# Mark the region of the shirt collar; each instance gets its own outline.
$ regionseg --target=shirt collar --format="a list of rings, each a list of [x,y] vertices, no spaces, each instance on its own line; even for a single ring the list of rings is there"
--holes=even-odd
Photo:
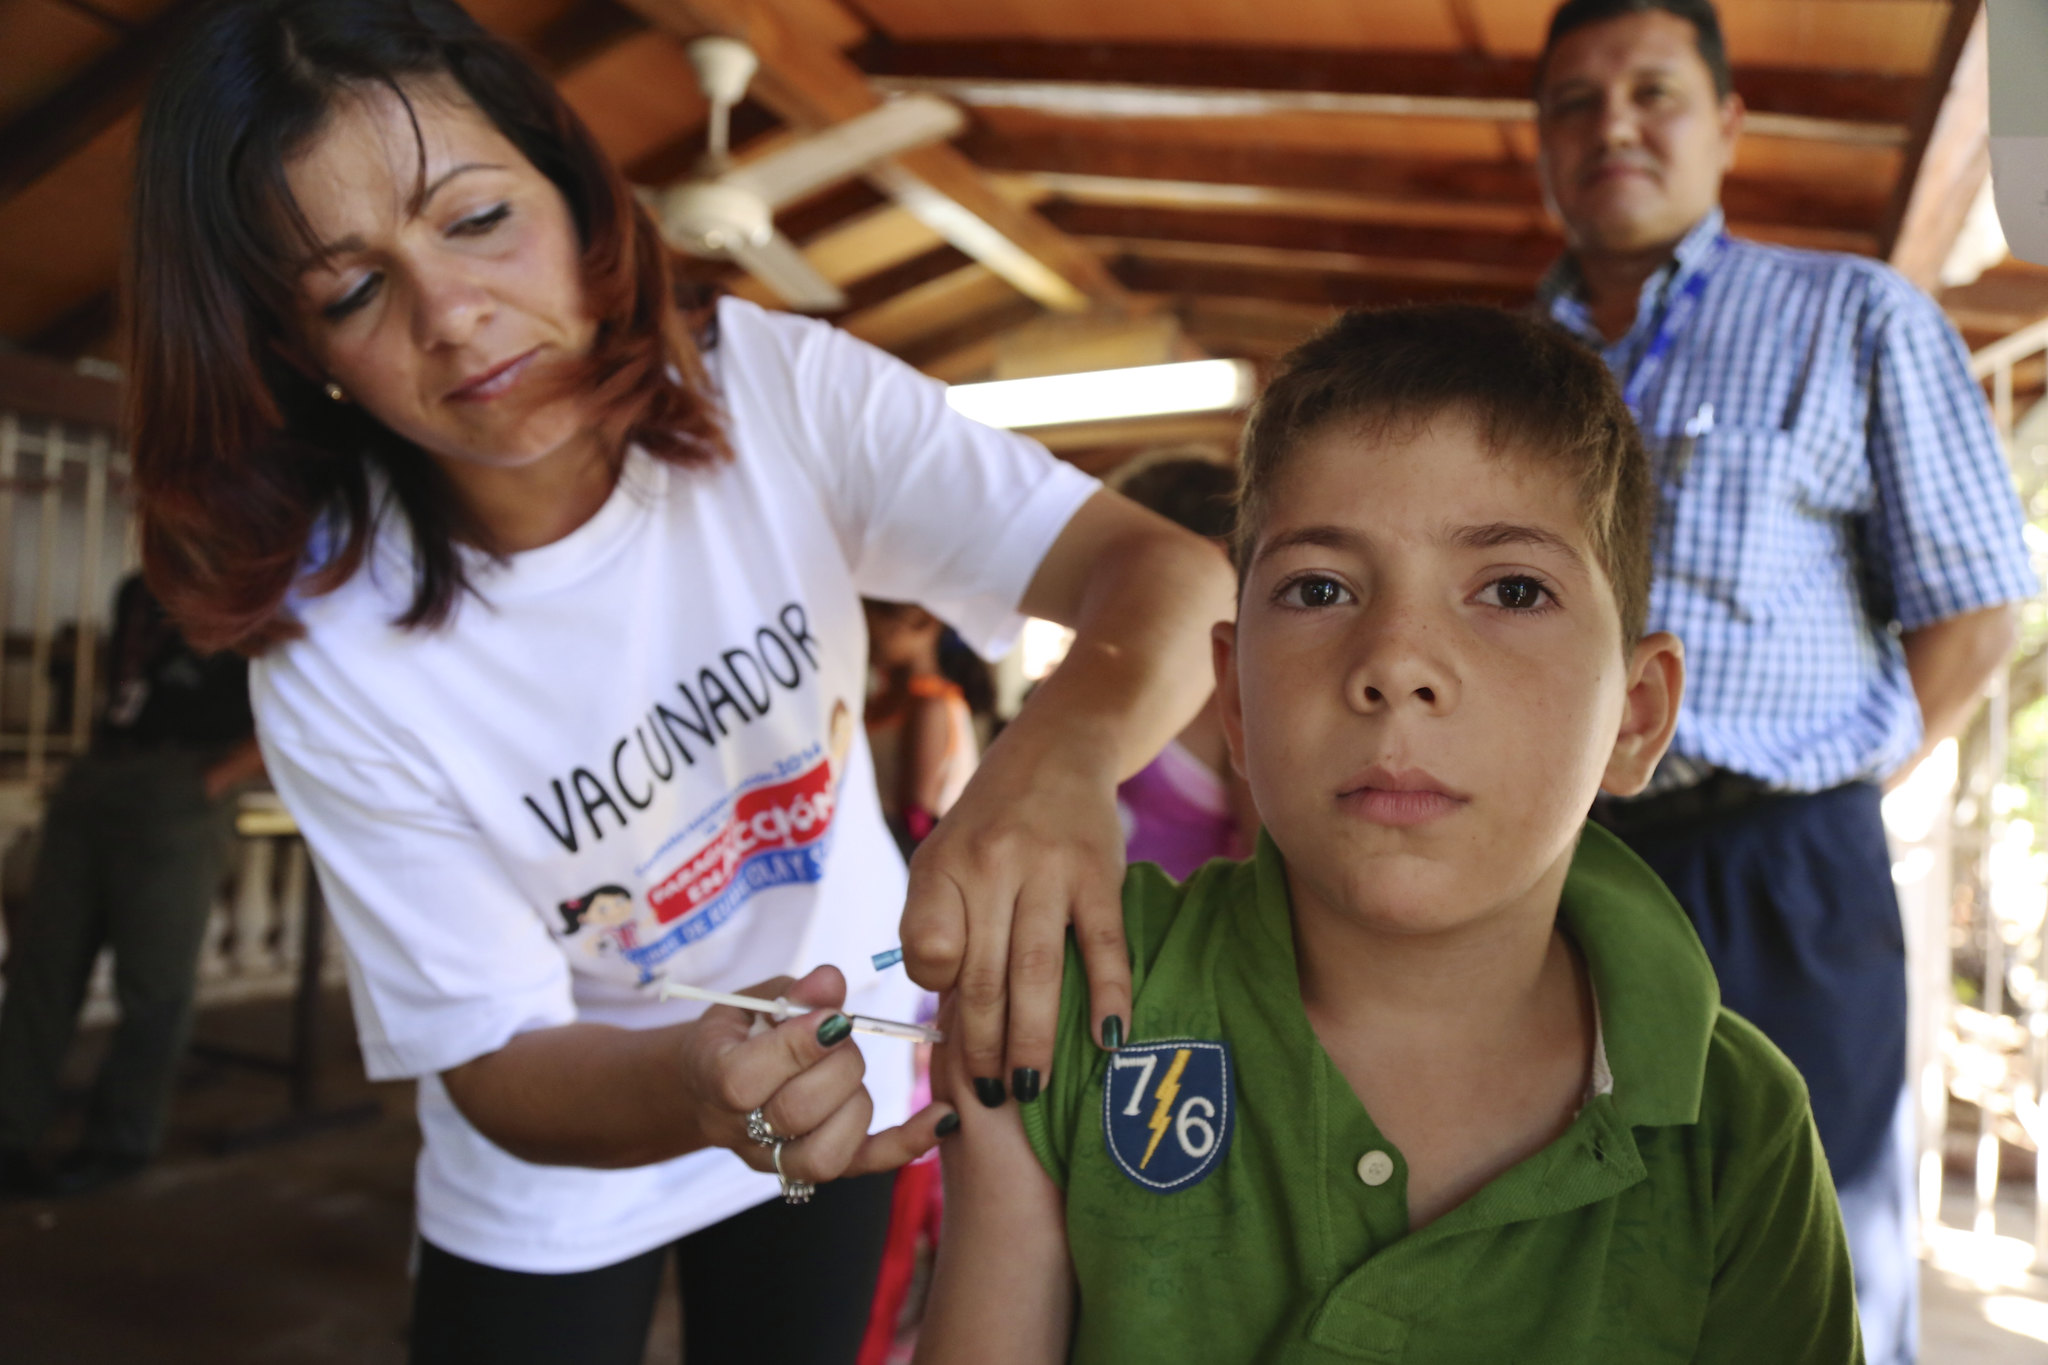
[[[1715,244],[1725,231],[1725,214],[1718,204],[1689,229],[1673,250],[1671,259],[1646,281],[1640,294],[1635,326],[1639,327],[1669,290],[1696,273],[1708,260]],[[1575,257],[1566,252],[1551,265],[1538,286],[1538,303],[1553,319],[1579,335],[1597,340],[1600,334],[1592,322],[1581,273]]]
[[[1590,822],[1583,830],[1560,902],[1560,918],[1586,960],[1599,1015],[1601,1040],[1612,1079],[1612,1097],[1619,1115],[1629,1126],[1681,1126],[1698,1120],[1708,1051],[1721,1000],[1712,968],[1688,919],[1664,884],[1614,835]]]
[[[1610,1095],[1618,1118],[1626,1127],[1685,1125],[1698,1120],[1708,1051],[1720,1003],[1717,981],[1692,925],[1663,882],[1614,835],[1590,822],[1583,828],[1560,900],[1559,917],[1587,963],[1598,1021],[1592,1095]],[[1284,960],[1293,965],[1293,944],[1284,860],[1268,834],[1261,830],[1256,853],[1257,910],[1245,927],[1284,946]]]

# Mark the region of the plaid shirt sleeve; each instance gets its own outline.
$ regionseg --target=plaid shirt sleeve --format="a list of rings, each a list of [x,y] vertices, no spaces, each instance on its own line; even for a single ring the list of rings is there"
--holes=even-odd
[[[1872,578],[1882,589],[1901,628],[1910,631],[1964,613],[2031,596],[2037,588],[2022,535],[2022,516],[2007,463],[1959,337],[1931,301],[1901,282],[1871,333],[1869,438],[1867,447],[1877,494],[1865,540]]]

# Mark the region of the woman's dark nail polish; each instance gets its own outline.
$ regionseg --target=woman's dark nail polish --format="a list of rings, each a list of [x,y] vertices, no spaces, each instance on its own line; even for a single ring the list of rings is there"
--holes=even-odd
[[[961,1125],[961,1120],[957,1112],[945,1114],[939,1121],[935,1128],[936,1136],[942,1139],[949,1136],[958,1130]]]
[[[1107,1050],[1115,1051],[1122,1046],[1124,1038],[1123,1023],[1120,1016],[1110,1015],[1104,1019],[1101,1028],[1101,1038],[1103,1047]]]
[[[1017,1100],[1021,1104],[1030,1104],[1038,1098],[1040,1090],[1040,1074],[1036,1068],[1021,1067],[1014,1070],[1012,1078],[1012,1088]]]
[[[842,1042],[851,1034],[853,1027],[851,1020],[843,1014],[833,1014],[821,1023],[817,1031],[817,1037],[821,1046],[830,1047]]]
[[[1001,1107],[1005,1099],[1005,1091],[1002,1081],[996,1078],[974,1078],[973,1085],[977,1098],[987,1108]]]

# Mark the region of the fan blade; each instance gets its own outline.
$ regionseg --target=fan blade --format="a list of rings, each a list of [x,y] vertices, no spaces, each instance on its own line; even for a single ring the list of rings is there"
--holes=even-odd
[[[744,244],[728,249],[729,257],[783,298],[793,309],[820,313],[837,311],[847,305],[847,296],[815,269],[787,237],[777,231],[762,246]]]
[[[805,137],[786,148],[728,172],[720,179],[743,185],[761,195],[773,209],[783,207],[825,186],[849,178],[874,161],[953,135],[966,124],[958,107],[938,97],[919,93],[896,98],[867,113]]]

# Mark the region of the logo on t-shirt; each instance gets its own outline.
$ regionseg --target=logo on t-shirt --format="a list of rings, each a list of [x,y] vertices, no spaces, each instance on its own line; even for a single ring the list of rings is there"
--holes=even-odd
[[[1224,1042],[1172,1040],[1154,1043],[1126,1045],[1113,1054],[1103,1085],[1103,1124],[1108,1153],[1128,1178],[1153,1192],[1170,1193],[1199,1183],[1219,1164],[1229,1145],[1233,1123],[1229,1048]]]
[[[821,760],[792,777],[740,794],[708,843],[649,891],[649,903],[658,921],[667,925],[685,917],[697,917],[696,937],[728,918],[732,908],[760,890],[796,882],[818,881],[822,874],[822,860],[836,801],[830,765]]]
[[[829,852],[837,792],[851,740],[851,715],[844,701],[835,703],[828,730],[828,747],[815,744],[747,780],[685,828],[711,831],[683,862],[651,887],[645,900],[655,922],[650,925],[637,915],[632,895],[624,887],[607,884],[559,906],[562,937],[583,942],[599,957],[615,953],[635,968],[642,983],[652,980],[657,966],[726,923],[754,896],[774,888],[822,881]]]

